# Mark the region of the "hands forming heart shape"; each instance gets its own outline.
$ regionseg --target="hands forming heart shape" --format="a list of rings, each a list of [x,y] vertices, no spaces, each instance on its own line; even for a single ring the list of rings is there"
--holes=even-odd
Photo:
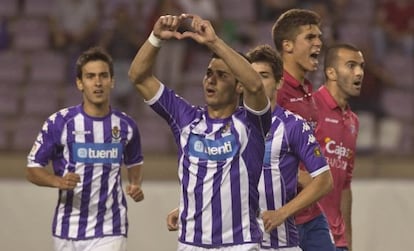
[[[181,39],[190,38],[198,42],[198,43],[205,44],[214,41],[217,37],[215,32],[210,22],[210,21],[202,19],[202,18],[196,15],[190,14],[182,14],[178,16],[168,15],[162,16],[158,19],[153,28],[154,35],[160,39],[167,40],[173,38],[181,40]],[[179,29],[184,31],[180,33]]]

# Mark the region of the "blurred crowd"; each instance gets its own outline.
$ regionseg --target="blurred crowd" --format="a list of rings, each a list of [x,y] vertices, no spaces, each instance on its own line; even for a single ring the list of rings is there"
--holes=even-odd
[[[173,150],[168,138],[169,133],[147,110],[128,82],[127,73],[130,63],[138,48],[150,34],[153,23],[160,14],[194,13],[210,20],[225,40],[243,53],[255,45],[266,43],[272,45],[271,30],[273,23],[280,14],[289,8],[305,8],[314,10],[322,16],[324,44],[328,45],[337,41],[352,43],[364,51],[366,63],[365,77],[361,96],[350,103],[360,117],[361,127],[358,146],[361,153],[391,152],[397,154],[411,154],[414,150],[414,0],[311,0],[307,1],[289,0],[86,0],[0,0],[0,151],[27,151],[37,132],[38,124],[58,108],[79,103],[80,97],[75,87],[74,64],[79,52],[91,46],[98,45],[105,47],[114,58],[116,86],[113,105],[133,115],[143,132],[155,136],[142,141],[151,149],[160,152],[169,152]],[[208,51],[191,42],[186,43],[170,41],[162,49],[156,70],[161,80],[174,87],[194,104],[200,102],[202,97],[197,86],[209,57]],[[323,72],[319,71],[310,76],[316,88],[324,82]]]

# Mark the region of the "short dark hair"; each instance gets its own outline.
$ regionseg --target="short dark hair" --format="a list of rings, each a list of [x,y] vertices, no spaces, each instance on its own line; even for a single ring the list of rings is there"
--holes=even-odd
[[[76,62],[76,77],[79,79],[83,78],[82,77],[82,70],[83,66],[92,61],[103,61],[107,63],[108,64],[111,77],[115,76],[114,75],[114,70],[112,57],[101,47],[92,47],[82,53],[78,58]]]
[[[249,60],[251,63],[258,62],[262,62],[269,63],[276,81],[280,81],[283,75],[283,62],[278,52],[273,48],[269,45],[265,44],[266,45],[260,45],[254,48],[247,52],[247,56]]]
[[[314,25],[321,26],[321,19],[319,15],[315,12],[310,10],[302,9],[290,9],[282,14],[275,22],[272,28],[272,36],[275,47],[281,54],[282,50],[282,44],[284,40],[294,40],[299,32],[299,27],[306,25]]]
[[[342,49],[348,50],[356,52],[360,52],[361,50],[358,49],[358,48],[351,44],[341,43],[336,44],[332,45],[326,49],[324,60],[324,70],[335,65],[338,59],[338,51]]]

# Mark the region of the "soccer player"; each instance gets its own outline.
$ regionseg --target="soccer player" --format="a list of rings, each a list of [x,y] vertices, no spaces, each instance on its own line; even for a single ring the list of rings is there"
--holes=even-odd
[[[139,50],[132,63],[129,73],[130,78],[145,101],[151,108],[168,122],[174,135],[178,150],[178,173],[181,189],[179,208],[178,250],[258,250],[262,235],[257,220],[259,212],[259,196],[257,188],[261,172],[264,152],[264,141],[271,122],[270,105],[260,78],[247,60],[227,45],[216,33],[210,22],[195,15],[183,14],[179,16],[161,16],[154,25],[151,35]],[[207,47],[214,54],[208,65],[202,84],[206,106],[194,106],[190,104],[161,82],[152,74],[157,55],[164,40],[175,39],[189,38]],[[190,30],[180,33],[176,30],[186,21],[192,22]],[[243,106],[239,106],[239,98],[243,90]]]
[[[324,157],[321,153],[320,147],[309,124],[299,116],[283,108],[276,104],[277,89],[282,81],[283,67],[282,61],[276,52],[269,46],[258,46],[247,53],[248,58],[251,62],[253,67],[260,75],[272,107],[272,124],[267,137],[262,174],[259,184],[260,204],[262,211],[262,226],[264,231],[263,240],[261,245],[263,250],[284,250],[299,251],[299,238],[293,215],[318,200],[332,189],[332,178],[331,173]],[[297,179],[300,160],[312,178],[308,185],[297,196]]]
[[[282,73],[283,69],[282,62],[276,51],[268,45],[260,45],[248,52],[247,56],[253,67],[260,75],[272,108],[272,125],[267,137],[262,175],[259,183],[260,205],[263,210],[261,224],[264,235],[261,245],[263,250],[288,250],[292,251],[300,250],[298,234],[293,218],[294,214],[317,200],[332,189],[332,179],[329,168],[310,127],[302,118],[282,108],[276,104],[276,92],[282,80]],[[315,177],[303,191],[300,195],[296,197],[297,178],[298,168],[300,159],[305,162],[309,172]],[[167,217],[167,228],[172,231],[177,229],[178,211],[177,209],[170,212]]]
[[[76,83],[77,88],[82,92],[83,102],[76,106],[65,108],[51,115],[45,122],[28,156],[27,173],[28,180],[37,185],[56,188],[60,190],[52,227],[52,233],[54,237],[54,251],[81,251],[85,250],[118,251],[125,251],[128,228],[127,211],[127,202],[122,188],[121,175],[121,166],[126,165],[128,172],[128,179],[129,183],[126,187],[126,193],[136,202],[143,200],[144,196],[141,186],[143,158],[141,151],[140,137],[137,125],[132,118],[110,107],[110,97],[111,91],[114,86],[113,65],[111,57],[99,47],[95,47],[81,53],[76,63],[77,78]],[[53,173],[44,169],[52,161]]]
[[[324,69],[326,79],[326,83],[317,90],[314,94],[315,101],[319,112],[317,125],[315,134],[330,167],[334,181],[334,189],[325,197],[319,201],[327,217],[332,234],[334,238],[337,251],[346,251],[352,250],[352,229],[351,218],[352,200],[351,181],[354,168],[355,151],[359,125],[358,118],[356,114],[352,112],[348,103],[349,98],[358,96],[360,95],[364,73],[364,60],[362,52],[353,46],[348,44],[336,44],[327,49],[325,56]]]
[[[277,94],[277,103],[284,108],[292,112],[301,116],[310,123],[314,130],[317,120],[317,109],[312,94],[312,85],[305,77],[306,73],[317,70],[318,64],[318,57],[320,53],[322,45],[320,25],[321,20],[319,15],[313,11],[302,9],[290,9],[282,14],[276,21],[272,29],[272,35],[275,47],[282,57],[284,71],[283,76],[284,80],[282,85]],[[298,226],[300,241],[300,246],[303,250],[312,251],[331,251],[335,249],[329,229],[328,223],[319,205],[316,203],[298,213],[295,217],[295,221]],[[308,182],[308,173],[304,171],[299,171],[299,183],[303,185]],[[301,163],[301,170],[305,169]]]

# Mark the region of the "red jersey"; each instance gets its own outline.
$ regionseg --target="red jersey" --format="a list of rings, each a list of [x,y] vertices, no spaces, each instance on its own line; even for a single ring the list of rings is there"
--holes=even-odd
[[[318,118],[316,105],[313,98],[312,91],[313,88],[311,82],[305,79],[303,86],[302,84],[286,71],[284,71],[283,76],[284,80],[282,85],[277,94],[277,103],[282,107],[290,111],[299,115],[309,122],[315,130],[316,123]],[[308,207],[304,209],[298,213],[295,217],[295,224],[302,224],[307,222],[311,220],[320,215],[323,212],[317,202]],[[304,164],[300,163],[300,168],[306,170],[301,166]]]
[[[351,111],[349,106],[343,111],[338,105],[325,86],[321,86],[314,94],[314,98],[318,108],[319,114],[315,135],[321,147],[323,153],[331,169],[331,173],[333,178],[334,186],[333,190],[321,199],[319,203],[327,217],[329,225],[337,247],[347,246],[345,235],[345,227],[343,218],[340,210],[341,200],[341,194],[344,189],[350,188],[351,179],[353,170],[357,136],[359,127],[359,122],[356,114]]]

